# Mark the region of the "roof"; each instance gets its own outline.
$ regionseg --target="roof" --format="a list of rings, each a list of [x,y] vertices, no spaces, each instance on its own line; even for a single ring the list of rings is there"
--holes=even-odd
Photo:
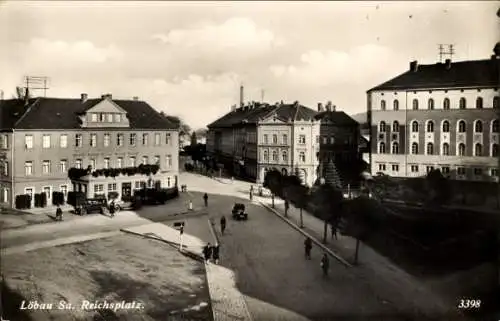
[[[252,107],[245,107],[239,108],[224,115],[207,126],[208,128],[221,127],[231,127],[235,125],[240,124],[244,121],[247,123],[255,123],[264,118],[274,114],[279,118],[287,120],[289,119],[296,120],[312,120],[317,113],[316,111],[307,107],[297,103],[291,104],[280,104],[272,105],[261,103],[257,103]]]
[[[41,97],[30,99],[26,107],[23,100],[15,99],[0,101],[0,130],[23,129],[81,129],[78,115],[101,102],[104,98],[94,99],[89,99],[83,104],[80,99],[50,98]],[[127,112],[127,117],[130,124],[130,129],[178,129],[178,125],[173,123],[159,113],[146,102],[134,100],[111,100],[116,104]]]
[[[371,89],[368,91],[381,90],[410,89],[445,88],[488,87],[491,86],[498,87],[500,82],[500,59],[488,59],[483,60],[452,62],[450,68],[446,68],[446,64],[440,63],[429,65],[418,65],[417,71],[407,71],[394,78]]]
[[[324,112],[317,113],[315,117],[315,119],[320,120],[327,120],[334,124],[334,125],[341,126],[357,126],[360,124],[357,122],[352,118],[344,112],[340,111],[322,111]]]

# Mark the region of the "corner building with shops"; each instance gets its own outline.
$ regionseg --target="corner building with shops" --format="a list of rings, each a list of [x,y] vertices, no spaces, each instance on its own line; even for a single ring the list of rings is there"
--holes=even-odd
[[[500,132],[499,127],[500,98],[498,93],[500,61],[497,57],[483,60],[454,62],[447,60],[443,63],[427,65],[419,65],[417,61],[411,62],[408,71],[372,89],[367,92],[368,118],[370,129],[371,152],[366,159],[370,164],[372,173],[381,173],[397,177],[419,177],[425,175],[434,168],[440,169],[443,174],[455,180],[498,182]]]
[[[51,206],[53,191],[63,192],[67,196],[68,191],[83,191],[90,198],[100,195],[106,195],[110,192],[117,192],[120,198],[130,196],[138,189],[145,186],[151,187],[172,188],[178,184],[178,128],[145,102],[137,100],[115,100],[108,94],[96,99],[89,99],[85,93],[79,99],[53,98],[45,98],[15,99],[0,101],[0,202],[5,206],[14,207],[17,195],[30,194],[33,208],[35,194],[44,192],[47,197],[47,204]],[[141,164],[156,164],[160,169],[154,174],[145,175],[140,173],[130,175],[121,173],[115,176],[102,174],[108,169],[136,168]],[[86,169],[90,167],[93,172],[100,170],[101,175],[88,175],[72,181],[68,176],[69,169],[74,168]]]

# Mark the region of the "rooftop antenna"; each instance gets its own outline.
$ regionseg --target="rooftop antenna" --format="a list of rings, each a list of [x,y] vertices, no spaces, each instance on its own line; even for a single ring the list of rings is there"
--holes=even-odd
[[[25,85],[24,89],[26,89],[30,92],[33,92],[33,90],[43,90],[44,96],[45,98],[48,87],[47,86],[49,78],[44,76],[25,76]]]
[[[439,44],[439,62],[442,63],[443,61],[443,57],[448,56],[450,60],[451,60],[455,52],[454,45],[452,44]]]

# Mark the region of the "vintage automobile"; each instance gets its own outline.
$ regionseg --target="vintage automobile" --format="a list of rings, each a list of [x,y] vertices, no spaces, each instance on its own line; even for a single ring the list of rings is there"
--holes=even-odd
[[[232,210],[232,215],[233,219],[240,220],[246,220],[248,219],[248,215],[245,211],[245,205],[241,203],[235,203]]]
[[[99,213],[104,214],[108,212],[108,207],[107,200],[104,198],[95,198],[93,199],[85,199],[75,206],[75,213],[79,215],[84,215],[92,213]]]

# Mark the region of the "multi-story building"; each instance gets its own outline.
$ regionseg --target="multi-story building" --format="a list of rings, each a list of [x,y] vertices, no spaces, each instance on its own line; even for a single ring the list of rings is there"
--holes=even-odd
[[[449,59],[445,62],[428,65],[420,65],[415,61],[411,62],[408,71],[367,91],[368,113],[368,120],[370,124],[371,150],[369,157],[372,173],[381,172],[392,176],[407,177],[423,176],[433,168],[439,168],[443,174],[455,179],[498,181],[499,138],[500,134],[499,118],[500,98],[498,94],[500,61],[497,57],[485,60],[453,62]]]
[[[240,176],[245,176],[258,182],[262,182],[267,171],[275,168],[285,174],[293,173],[301,177],[305,184],[311,185],[315,182],[318,163],[317,154],[319,150],[319,121],[314,119],[316,112],[296,102],[292,104],[285,104],[281,102],[274,105],[254,103],[236,109],[208,125],[209,130],[207,136],[207,151],[215,158],[216,162],[222,164],[231,171]]]
[[[99,194],[115,191],[122,197],[130,195],[145,184],[150,186],[173,187],[177,185],[178,175],[178,127],[166,119],[145,102],[137,100],[113,100],[111,95],[104,95],[99,99],[88,99],[87,94],[82,94],[80,99],[37,98],[22,100],[16,99],[0,101],[0,158],[2,164],[0,174],[0,202],[13,206],[17,195],[46,192],[49,205],[53,190],[65,193],[72,190],[85,191],[89,197]],[[90,166],[92,170],[133,167],[137,167],[141,164],[156,164],[160,167],[158,173],[147,176],[139,174],[126,175],[121,173],[115,177],[108,175],[88,175],[72,181],[68,176],[68,170],[73,167],[86,169]]]

